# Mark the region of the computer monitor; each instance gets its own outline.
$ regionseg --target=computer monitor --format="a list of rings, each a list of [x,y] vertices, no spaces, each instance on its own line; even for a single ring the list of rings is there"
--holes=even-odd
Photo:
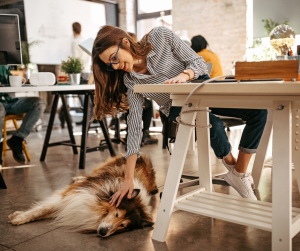
[[[14,14],[0,14],[0,65],[18,65],[22,64],[21,45],[20,36],[19,23],[19,19],[18,15]]]

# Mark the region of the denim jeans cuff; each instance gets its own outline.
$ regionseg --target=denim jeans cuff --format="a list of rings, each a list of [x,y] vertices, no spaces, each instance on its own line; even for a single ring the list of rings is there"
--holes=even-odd
[[[224,156],[220,157],[217,158],[219,159],[223,159],[228,157],[232,150],[231,143],[230,145],[230,149],[228,153]]]
[[[238,149],[243,152],[246,153],[248,153],[253,154],[257,152],[257,149],[252,149],[244,148],[240,146],[239,147]]]

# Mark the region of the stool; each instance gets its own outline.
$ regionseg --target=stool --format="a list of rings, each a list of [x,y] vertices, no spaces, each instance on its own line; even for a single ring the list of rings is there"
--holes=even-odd
[[[14,125],[16,130],[20,129],[19,128],[17,124],[17,120],[23,120],[25,114],[20,114],[16,115],[9,115],[5,116],[3,130],[4,141],[3,142],[3,155],[6,156],[6,151],[12,150],[6,148],[7,142],[7,134],[6,125],[6,121],[11,120],[13,121]],[[22,143],[22,147],[28,161],[30,161],[30,156],[28,152],[27,148],[24,141]]]

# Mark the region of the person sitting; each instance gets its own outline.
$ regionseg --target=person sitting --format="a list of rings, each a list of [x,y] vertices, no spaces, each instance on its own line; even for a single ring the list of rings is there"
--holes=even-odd
[[[27,113],[24,118],[22,124],[18,130],[14,132],[11,138],[7,140],[7,144],[13,152],[13,157],[18,163],[25,164],[25,157],[22,151],[22,143],[29,134],[31,130],[34,126],[43,113],[46,107],[45,102],[41,98],[37,97],[25,97],[13,98],[7,93],[0,93],[0,142],[3,143],[3,136],[2,129],[4,125],[4,120],[6,115],[11,115]],[[13,74],[10,73],[10,66],[0,66],[0,83],[6,85],[4,84],[9,84],[9,76]]]
[[[211,70],[210,78],[214,78],[219,76],[223,76],[223,72],[220,59],[219,58],[216,54],[211,51],[207,49],[208,43],[204,37],[200,35],[196,35],[198,36],[194,36],[191,40],[191,44],[192,43],[191,47],[198,55],[203,57],[203,58],[207,63],[211,63],[213,64],[212,71]]]

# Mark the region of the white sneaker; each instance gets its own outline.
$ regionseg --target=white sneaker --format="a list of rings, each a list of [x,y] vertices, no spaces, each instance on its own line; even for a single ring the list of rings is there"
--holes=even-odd
[[[253,199],[253,200],[257,200],[257,199],[252,188],[251,184],[248,177],[252,175],[249,173],[244,174],[240,174],[233,169],[233,170],[228,172],[224,177],[225,181],[229,184],[244,198]]]
[[[225,167],[226,167],[229,172],[233,170],[235,167],[235,165],[230,165],[226,163],[224,159],[222,159],[222,162]],[[246,174],[251,184],[252,188],[254,187],[254,181],[252,176],[251,173],[247,172],[246,173]]]

